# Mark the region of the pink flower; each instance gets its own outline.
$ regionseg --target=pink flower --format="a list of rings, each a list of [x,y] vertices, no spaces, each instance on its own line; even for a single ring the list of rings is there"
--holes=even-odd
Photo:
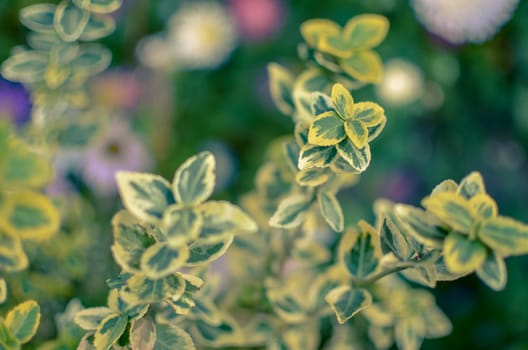
[[[91,84],[91,92],[96,102],[110,108],[119,110],[124,109],[132,110],[138,105],[142,92],[141,84],[138,75],[132,71],[122,69],[117,70],[110,70],[94,78]]]
[[[102,195],[111,195],[117,192],[117,186],[114,174],[119,170],[138,171],[145,171],[149,169],[152,164],[150,156],[142,142],[132,131],[128,123],[124,119],[115,118],[108,127],[106,134],[99,140],[85,153],[81,167],[81,171],[84,179],[95,191]]]
[[[229,5],[234,16],[241,36],[248,41],[258,41],[266,39],[277,33],[283,23],[284,17],[284,7],[281,0],[230,0]]]

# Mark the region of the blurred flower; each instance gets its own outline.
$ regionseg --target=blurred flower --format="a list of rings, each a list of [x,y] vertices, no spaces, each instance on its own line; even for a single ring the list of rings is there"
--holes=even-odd
[[[413,102],[419,98],[422,92],[423,86],[423,78],[422,73],[418,67],[408,61],[401,59],[393,59],[387,62],[383,79],[376,87],[376,93],[382,102],[394,106],[402,106]]]
[[[222,5],[211,2],[198,2],[191,4],[185,5],[170,18],[166,37],[155,36],[144,39],[138,48],[140,60],[146,65],[155,69],[213,69],[225,62],[235,47],[237,39],[237,32],[234,22],[227,11]]]
[[[30,120],[31,105],[31,101],[29,93],[24,88],[21,84],[11,82],[0,78],[0,118],[7,118],[17,125],[22,125]]]
[[[151,166],[151,161],[150,156],[142,142],[132,131],[129,124],[125,120],[118,118],[114,118],[108,127],[105,135],[92,146],[84,155],[81,170],[82,175],[86,182],[98,193],[104,195],[109,195],[114,194],[117,190],[117,186],[114,175],[118,170],[139,171],[143,171],[148,170]]]
[[[92,95],[97,105],[103,105],[110,109],[127,109],[132,110],[138,105],[141,94],[141,84],[138,77],[133,71],[122,69],[115,70],[109,70],[94,78],[90,86]]]
[[[283,23],[284,15],[284,7],[281,0],[230,0],[229,4],[236,21],[241,36],[248,41],[256,41],[263,40],[277,33]]]
[[[468,42],[473,42],[477,43],[485,41],[494,35],[502,25],[510,19],[518,3],[518,0],[466,0],[462,1],[456,0],[412,0],[412,4],[419,19],[429,31],[452,43],[457,44]]]

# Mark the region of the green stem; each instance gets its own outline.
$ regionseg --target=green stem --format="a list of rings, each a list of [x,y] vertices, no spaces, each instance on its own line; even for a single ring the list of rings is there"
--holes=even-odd
[[[408,268],[415,267],[416,267],[417,264],[413,262],[409,262],[409,263],[399,265],[379,272],[375,274],[368,278],[359,281],[354,283],[353,284],[354,287],[364,287],[372,284],[376,282],[382,278],[388,275],[402,271]]]

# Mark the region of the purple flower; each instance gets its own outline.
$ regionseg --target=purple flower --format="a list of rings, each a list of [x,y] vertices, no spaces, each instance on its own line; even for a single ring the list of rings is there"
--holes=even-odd
[[[132,131],[128,122],[119,118],[115,118],[109,125],[105,135],[99,140],[89,149],[85,153],[81,170],[82,175],[87,184],[91,186],[96,192],[102,195],[114,195],[117,191],[117,186],[114,174],[119,170],[138,171],[147,171],[152,165],[150,155],[141,141]]]
[[[21,126],[30,120],[31,104],[30,95],[21,84],[8,81],[0,78],[0,118],[9,118],[15,125]]]

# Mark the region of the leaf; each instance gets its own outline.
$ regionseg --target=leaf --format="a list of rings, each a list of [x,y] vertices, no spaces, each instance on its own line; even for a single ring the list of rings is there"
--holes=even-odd
[[[389,26],[388,20],[384,16],[369,14],[356,16],[354,17],[347,22],[343,30],[343,36],[346,41],[348,46],[354,49],[369,49],[378,46],[385,38],[388,32]]]
[[[97,328],[94,335],[94,345],[97,350],[106,350],[111,348],[114,343],[119,339],[124,332],[127,326],[128,322],[128,317],[123,315],[115,314],[108,316],[102,320],[100,324]]]
[[[290,195],[281,201],[276,211],[270,219],[268,224],[272,227],[283,228],[293,228],[299,226],[302,222],[306,213],[312,204],[311,200],[303,195],[298,194],[296,195]]]
[[[131,350],[153,350],[156,343],[157,336],[155,324],[151,320],[147,318],[144,318],[133,321],[130,329],[130,333],[129,337]]]
[[[22,247],[21,240],[17,237],[6,233],[4,230],[0,229],[0,269],[7,272],[15,272],[23,270],[27,267],[29,262],[27,257]]]
[[[330,193],[320,191],[318,194],[318,201],[320,210],[323,217],[333,230],[337,232],[342,232],[344,228],[344,218],[341,207],[338,201],[334,195]]]
[[[472,207],[475,212],[477,216],[483,219],[491,218],[497,216],[498,212],[498,208],[496,202],[488,195],[484,193],[480,193],[473,196],[469,201],[470,206]]]
[[[151,279],[160,279],[176,272],[187,260],[189,256],[189,249],[186,244],[180,245],[176,247],[172,247],[165,243],[156,243],[148,248],[144,253],[141,259],[141,270],[145,275],[147,277]]]
[[[354,279],[360,280],[364,279],[375,272],[377,269],[379,264],[380,252],[376,242],[376,238],[373,229],[365,227],[362,223],[363,228],[360,228],[360,232],[352,231],[347,231],[341,238],[338,249],[338,255],[340,260]]]
[[[215,184],[215,159],[211,152],[205,151],[186,160],[176,171],[172,185],[175,198],[178,203],[182,203],[188,205],[194,205],[202,203],[213,193]]]
[[[42,240],[50,238],[59,228],[60,224],[60,219],[58,211],[49,198],[37,192],[29,191],[25,191],[10,192],[5,194],[4,199],[4,206],[3,210],[0,214],[0,225],[6,232],[23,240]]]
[[[8,312],[5,320],[5,324],[10,333],[19,343],[23,344],[30,341],[37,331],[40,321],[41,314],[39,305],[34,300],[28,300],[16,306]]]
[[[168,208],[163,215],[162,226],[167,236],[167,242],[172,246],[177,246],[188,241],[196,239],[200,234],[203,224],[203,216],[196,210],[186,208],[182,208],[176,204]]]
[[[368,127],[372,127],[378,125],[383,121],[384,117],[384,111],[382,107],[375,103],[369,102],[360,102],[355,104],[354,103],[353,113],[351,113],[354,119],[358,120]]]
[[[371,156],[370,147],[367,143],[362,149],[357,148],[349,139],[345,139],[340,143],[336,147],[339,154],[353,169],[360,173],[366,170],[370,164]]]
[[[233,241],[234,237],[232,234],[228,236],[224,237],[222,241],[210,242],[202,242],[199,240],[195,241],[189,246],[190,252],[189,258],[186,263],[186,266],[199,266],[208,263],[217,259],[224,254],[229,247]]]
[[[331,111],[318,116],[313,120],[309,129],[308,138],[308,142],[313,145],[322,146],[329,146],[337,144],[346,137],[343,121],[335,112]]]
[[[277,316],[288,323],[300,323],[306,319],[306,311],[301,301],[293,294],[283,288],[279,284],[279,286],[270,287],[266,288],[266,295],[268,300]]]
[[[268,64],[269,84],[270,93],[274,103],[283,114],[289,115],[293,113],[294,109],[294,104],[292,96],[293,77],[289,71],[280,65],[275,63]]]
[[[57,32],[62,39],[67,42],[71,42],[78,39],[83,31],[90,18],[90,13],[76,6],[68,0],[64,0],[57,6],[54,17],[54,25]]]
[[[372,304],[372,296],[366,289],[353,289],[348,286],[341,286],[332,290],[326,295],[325,300],[336,314],[339,323],[342,324],[353,317],[358,313]]]
[[[380,135],[386,125],[387,119],[383,114],[381,121],[377,124],[376,125],[371,127],[367,127],[368,129],[368,142],[370,142],[377,138]]]
[[[331,111],[335,111],[334,103],[331,98],[327,95],[319,92],[311,92],[311,113],[314,117]]]
[[[166,299],[179,299],[184,292],[186,284],[185,280],[180,275],[173,274],[160,279],[151,279],[141,274],[137,274],[132,276],[127,280],[125,288],[121,290],[120,294],[124,301],[132,305],[143,305],[149,303],[161,302]]]
[[[44,3],[27,6],[21,9],[19,14],[20,20],[25,26],[32,30],[36,32],[45,33],[51,33],[55,31],[53,23],[56,6],[52,4]]]
[[[359,149],[365,147],[368,143],[368,130],[366,125],[359,120],[351,119],[346,119],[344,125],[345,131],[350,141]]]
[[[0,278],[0,304],[5,302],[7,298],[7,286],[6,281],[4,278]]]
[[[169,324],[157,324],[156,327],[157,337],[155,346],[153,350],[172,350],[176,349],[181,350],[195,350],[195,346],[192,339],[188,333],[182,329],[178,327],[173,326]]]
[[[219,241],[223,241],[227,237],[233,234],[248,233],[257,233],[258,227],[254,220],[238,207],[226,201],[208,201],[197,209],[203,218],[203,222],[202,231],[200,235],[200,241],[213,243]]]
[[[114,242],[111,248],[115,260],[122,269],[127,272],[139,272],[141,257],[147,248],[156,242],[153,238],[149,236],[147,231],[130,212],[123,210],[116,214],[112,221]]]
[[[81,35],[79,39],[86,41],[94,41],[102,38],[112,33],[115,29],[115,22],[113,18],[109,16],[99,15],[92,14]]]
[[[111,51],[99,44],[84,44],[81,48],[79,53],[76,58],[72,60],[71,65],[73,80],[78,81],[86,80],[88,78],[105,70],[110,65],[112,56]]]
[[[342,119],[346,119],[353,115],[354,106],[354,102],[352,96],[348,90],[341,84],[334,84],[332,88],[331,95],[332,100],[334,105],[337,112],[342,118]]]
[[[300,29],[302,35],[305,41],[311,46],[318,49],[321,38],[328,35],[339,35],[341,31],[340,26],[336,23],[332,21],[324,19],[312,19],[302,23]]]
[[[401,220],[405,224],[409,227],[408,232],[417,240],[427,245],[437,248],[442,247],[447,232],[440,228],[440,222],[433,216],[429,213],[419,208],[402,204],[396,204],[394,208],[395,213]]]
[[[89,331],[96,330],[102,320],[110,316],[111,315],[115,315],[115,312],[111,309],[107,307],[93,307],[84,309],[77,312],[74,317],[74,320],[77,325],[83,329]]]
[[[509,218],[499,216],[482,221],[478,234],[480,240],[494,251],[503,256],[528,254],[528,225],[519,222]]]
[[[113,12],[120,8],[123,0],[73,0],[73,3],[79,7],[89,11],[101,14],[104,14]]]
[[[359,51],[351,54],[350,57],[339,60],[339,64],[343,71],[356,80],[367,83],[380,83],[383,73],[383,66],[380,58],[378,54],[372,51]]]
[[[9,57],[2,65],[2,74],[6,79],[23,83],[30,84],[42,81],[44,75],[47,69],[49,61],[47,55],[41,52],[33,51],[21,51]]]
[[[423,320],[425,328],[425,338],[437,338],[446,336],[450,334],[452,330],[452,325],[448,317],[444,314],[442,310],[436,306],[427,307],[427,311],[422,313]]]
[[[482,175],[478,172],[472,172],[464,178],[461,181],[456,191],[459,195],[467,199],[471,198],[478,194],[485,194],[486,192]]]
[[[453,231],[446,238],[444,242],[444,260],[447,267],[452,273],[462,273],[474,271],[480,267],[485,261],[487,253],[485,246],[480,243],[479,241],[470,239],[468,237]]]
[[[462,233],[469,233],[474,220],[474,216],[472,208],[470,206],[468,201],[454,193],[448,192],[442,192],[429,196],[422,201],[422,205],[430,212],[439,218],[445,224]]]
[[[336,148],[334,147],[316,146],[307,144],[301,148],[298,161],[298,168],[301,170],[308,168],[317,167],[328,167],[332,162],[335,158],[337,154]]]
[[[3,318],[0,318],[0,348],[3,350],[17,350],[21,349],[20,343],[14,337],[10,332],[7,327]]]
[[[486,259],[482,265],[477,269],[477,276],[487,285],[492,289],[496,291],[500,291],[506,286],[507,280],[507,270],[506,265],[503,258],[496,254],[497,253],[492,252],[487,255]]]
[[[397,345],[399,349],[412,350],[419,350],[421,345],[423,341],[423,335],[417,326],[413,321],[416,322],[415,319],[409,318],[411,319],[405,319],[395,324],[394,331],[394,337]]]
[[[117,183],[124,206],[134,215],[143,221],[153,223],[158,223],[162,218],[164,211],[172,204],[174,204],[174,200],[169,182],[160,176],[151,174],[120,171],[116,174]]]
[[[435,194],[445,192],[456,192],[458,187],[458,184],[454,181],[450,179],[448,179],[443,181],[439,184],[433,189],[431,194]]]
[[[298,171],[295,177],[297,183],[302,186],[316,187],[326,182],[330,178],[330,174],[322,168],[309,168]]]

